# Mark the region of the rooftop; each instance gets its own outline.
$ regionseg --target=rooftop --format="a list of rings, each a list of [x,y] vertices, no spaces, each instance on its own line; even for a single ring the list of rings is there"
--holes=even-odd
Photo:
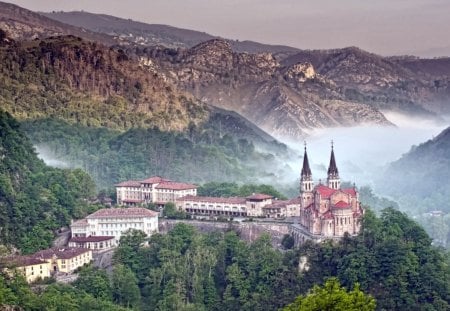
[[[85,217],[89,219],[98,218],[108,218],[112,217],[112,218],[116,217],[121,218],[144,217],[157,217],[158,213],[145,208],[134,208],[104,208],[97,211]]]
[[[185,183],[168,181],[166,182],[162,182],[154,188],[159,189],[180,190],[196,189],[197,187],[196,185]]]
[[[271,199],[274,197],[266,194],[257,193],[255,194],[250,195],[252,196],[247,196],[246,199],[249,200],[262,200]]]
[[[177,201],[183,201],[202,202],[207,203],[226,204],[242,204],[242,205],[246,204],[246,199],[241,197],[214,197],[196,196],[188,195],[181,198],[177,199]]]
[[[171,180],[167,179],[166,179],[159,176],[153,176],[146,179],[140,181],[140,183],[150,184],[154,184],[163,182],[167,182]]]
[[[114,186],[119,187],[139,187],[141,186],[141,182],[134,180],[128,180],[130,181],[125,181],[117,184]]]
[[[346,202],[342,201],[340,201],[333,205],[334,207],[335,208],[345,209],[346,208],[350,208],[350,204]]]
[[[47,262],[41,259],[32,257],[30,256],[15,256],[17,257],[13,257],[9,260],[8,261],[10,265],[18,267],[30,266],[35,265],[46,264]]]
[[[49,259],[54,257],[54,256],[60,259],[70,259],[80,255],[84,253],[90,252],[90,250],[89,249],[79,248],[72,248],[69,247],[65,248],[52,248],[44,250],[34,253],[31,257],[35,259]]]
[[[335,193],[340,191],[350,195],[351,196],[356,198],[357,192],[355,188],[334,189],[328,187],[322,184],[319,185],[318,184],[315,188],[316,191],[319,192],[323,199],[324,198],[328,198]]]
[[[84,227],[89,224],[88,223],[86,219],[82,219],[74,221],[71,225],[71,227]]]

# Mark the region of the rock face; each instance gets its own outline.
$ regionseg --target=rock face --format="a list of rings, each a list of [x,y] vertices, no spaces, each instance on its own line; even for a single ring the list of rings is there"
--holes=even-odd
[[[206,233],[215,232],[226,232],[230,230],[236,231],[243,240],[248,242],[252,242],[259,238],[263,234],[268,233],[270,236],[274,247],[280,247],[284,235],[289,234],[289,223],[254,222],[240,222],[242,223],[235,222],[231,223],[225,222],[201,221],[189,220],[170,220],[166,219],[159,222],[159,232],[166,233],[173,229],[177,223],[185,223],[194,226],[198,231]]]
[[[283,60],[282,64],[287,67],[299,62],[310,62],[321,76],[332,81],[341,88],[343,93],[348,100],[366,103],[378,109],[387,110],[392,110],[414,114],[430,115],[434,113],[450,113],[450,58],[428,59],[422,59],[414,57],[384,57],[366,52],[358,48],[352,47],[343,49],[329,50],[302,51]]]
[[[88,40],[102,43],[106,45],[113,45],[119,43],[111,37],[105,34],[97,33],[59,22],[13,4],[0,2],[0,28],[6,31],[8,36],[16,40],[32,40],[38,38],[44,38],[53,36],[68,35],[78,36]]]
[[[352,126],[364,123],[386,125],[390,124],[379,110],[369,105],[356,101],[349,100],[335,82],[317,73],[312,62],[299,62],[283,66],[271,53],[259,53],[255,54],[234,52],[230,43],[224,40],[215,39],[200,44],[190,49],[173,50],[160,48],[137,52],[140,56],[144,54],[155,63],[168,79],[205,102],[222,108],[236,111],[273,135],[280,137],[298,138],[306,135],[309,129],[340,126]]]

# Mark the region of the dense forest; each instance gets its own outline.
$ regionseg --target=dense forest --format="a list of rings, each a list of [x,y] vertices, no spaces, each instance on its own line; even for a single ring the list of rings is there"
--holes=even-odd
[[[196,124],[204,120],[208,115],[205,105],[188,94],[177,91],[175,87],[165,81],[164,77],[143,68],[137,62],[133,61],[121,50],[115,50],[96,43],[84,41],[80,38],[69,36],[63,36],[38,40],[19,42],[0,40],[0,79],[2,87],[0,91],[0,103],[4,109],[20,120],[56,116],[73,123],[78,123],[90,126],[102,126],[119,129],[127,129],[133,127],[149,127],[156,126],[165,130],[185,130],[190,122]]]
[[[307,293],[309,289],[331,277],[337,277],[343,286],[350,289],[358,288],[375,297],[378,310],[448,310],[450,301],[450,281],[449,256],[431,245],[431,240],[422,228],[404,214],[394,209],[385,209],[379,218],[369,210],[365,216],[362,233],[355,238],[347,237],[338,243],[326,242],[319,244],[307,243],[297,249],[280,252],[272,247],[268,236],[264,236],[253,243],[248,244],[241,240],[235,232],[204,234],[197,233],[194,228],[186,225],[179,225],[167,235],[156,235],[150,238],[149,247],[142,247],[143,236],[134,233],[123,239],[115,255],[116,262],[132,271],[139,289],[140,303],[141,310],[276,310],[293,301],[297,295]],[[305,259],[304,263],[299,271],[299,261]]]
[[[105,128],[95,128],[69,124],[64,121],[55,119],[43,119],[23,122],[23,129],[34,143],[41,149],[45,150],[53,157],[66,162],[73,166],[82,168],[91,175],[100,189],[109,188],[114,184],[124,180],[144,178],[153,175],[159,175],[176,180],[181,180],[199,183],[211,181],[235,181],[246,182],[261,179],[272,180],[276,175],[289,170],[289,166],[282,164],[280,160],[290,156],[289,151],[285,145],[268,141],[257,143],[266,150],[270,149],[271,153],[260,151],[253,142],[252,137],[236,139],[231,133],[232,127],[226,124],[225,119],[220,131],[217,128],[220,123],[215,119],[200,126],[191,125],[188,132],[168,132],[153,128],[146,129],[142,128],[131,129],[125,132],[120,132]]]
[[[0,110],[0,240],[0,244],[20,248],[23,252],[27,253],[48,247],[54,238],[54,231],[68,224],[73,217],[79,217],[83,216],[95,207],[88,204],[86,200],[95,194],[95,185],[91,178],[86,173],[79,169],[71,170],[53,168],[45,165],[43,161],[39,160],[30,141],[20,129],[20,125],[7,113]]]
[[[378,188],[384,192],[396,198],[405,205],[410,205],[416,213],[424,213],[436,210],[440,210],[446,212],[450,212],[450,204],[447,198],[450,187],[450,128],[449,127],[437,136],[418,146],[413,146],[409,152],[405,154],[398,160],[392,163],[388,168],[383,176],[383,182],[379,182]]]
[[[446,247],[450,247],[450,201],[448,201],[450,185],[450,128],[447,128],[437,136],[417,146],[413,146],[410,151],[389,166],[386,171],[382,176],[382,181],[378,182],[377,189],[396,200],[402,208],[410,215],[416,217],[421,224],[433,238],[436,244]]]
[[[114,255],[114,268],[109,275],[105,271],[90,267],[81,270],[78,280],[70,285],[53,284],[34,294],[20,278],[11,279],[4,275],[0,276],[0,303],[21,306],[28,310],[49,310],[121,310],[127,308],[138,310],[276,310],[282,308],[286,310],[324,310],[320,306],[342,306],[350,303],[356,310],[384,310],[448,310],[450,301],[450,260],[449,255],[431,245],[431,240],[419,225],[397,210],[386,208],[378,218],[369,209],[364,217],[363,229],[357,237],[346,237],[339,242],[307,243],[296,249],[279,250],[272,247],[269,236],[263,236],[252,243],[246,243],[234,232],[201,234],[189,225],[179,224],[167,234],[155,234],[145,243],[145,235],[139,231],[131,231],[120,239],[120,245]]]

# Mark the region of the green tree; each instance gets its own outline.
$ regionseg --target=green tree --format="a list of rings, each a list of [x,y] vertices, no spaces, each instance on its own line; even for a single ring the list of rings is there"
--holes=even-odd
[[[110,281],[106,272],[106,271],[91,267],[86,267],[88,268],[84,268],[80,271],[78,279],[73,283],[73,286],[79,289],[84,291],[92,296],[101,300],[112,300],[112,293]]]
[[[123,265],[119,264],[114,267],[112,278],[112,294],[114,302],[125,307],[138,308],[141,303],[140,291],[138,286],[136,277],[132,271],[127,267]]]
[[[171,219],[184,219],[186,218],[186,214],[184,211],[178,210],[177,209],[175,204],[171,202],[169,202],[165,204],[163,211],[163,215],[168,218]]]
[[[329,278],[323,287],[315,285],[310,292],[306,296],[302,295],[296,298],[294,302],[283,309],[283,311],[346,311],[370,311],[375,310],[376,304],[375,299],[369,295],[365,294],[359,289],[359,285],[357,283],[351,291],[347,291],[336,278]]]

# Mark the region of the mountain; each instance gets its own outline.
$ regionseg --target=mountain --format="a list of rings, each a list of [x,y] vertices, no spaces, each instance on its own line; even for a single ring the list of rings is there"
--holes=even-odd
[[[280,176],[282,170],[290,170],[283,161],[294,155],[288,148],[235,112],[205,105],[187,92],[180,90],[161,73],[129,57],[119,48],[115,49],[71,36],[64,36],[37,40],[15,42],[3,37],[0,46],[0,79],[5,83],[0,90],[0,106],[21,120],[28,135],[43,154],[43,158],[53,160],[66,166],[82,168],[91,174],[99,187],[107,188],[122,180],[158,174],[174,179],[201,182],[222,180],[227,181],[254,182],[251,178]]]
[[[0,48],[0,76],[4,85],[0,91],[0,103],[2,107],[20,119],[52,116],[59,117],[72,122],[77,122],[92,126],[103,126],[120,129],[141,126],[145,127],[156,126],[164,130],[183,130],[192,122],[196,124],[205,120],[209,116],[205,105],[186,92],[178,91],[176,87],[154,72],[150,72],[131,59],[120,49],[115,50],[94,42],[88,42],[74,36],[66,36],[39,40],[5,43]]]
[[[367,123],[386,125],[390,124],[380,111],[367,104],[349,100],[335,82],[317,73],[312,63],[302,62],[284,66],[270,53],[261,53],[255,54],[234,52],[230,43],[220,39],[215,39],[200,44],[189,49],[180,49],[176,50],[158,47],[151,49],[139,49],[129,52],[137,55],[141,63],[150,64],[165,76],[168,80],[207,103],[230,110],[236,111],[266,131],[278,137],[286,137],[297,138],[306,135],[308,129],[326,127],[351,126]]]
[[[38,38],[44,38],[63,35],[72,35],[81,37],[87,40],[101,43],[107,45],[114,45],[120,43],[113,38],[107,35],[90,31],[59,22],[18,6],[10,3],[0,2],[0,28],[4,30],[8,33],[8,36],[15,40],[32,40]]]
[[[434,210],[441,210],[446,212],[450,212],[450,205],[448,199],[450,192],[450,126],[434,138],[418,146],[414,146],[411,150],[389,166],[378,184],[378,188],[385,193],[390,195],[399,200],[412,205],[408,208],[412,211],[426,212]]]
[[[433,114],[450,113],[450,108],[448,104],[450,97],[450,58],[434,59],[423,59],[415,57],[384,57],[364,51],[355,47],[331,50],[319,50],[301,51],[283,60],[282,64],[287,67],[299,62],[310,62],[323,77],[331,80],[339,86],[347,99],[366,103],[378,109],[385,110],[391,110],[429,117]]]
[[[202,32],[174,27],[166,25],[155,24],[151,24],[125,19],[103,14],[97,14],[81,11],[75,11],[73,12],[60,12],[40,13],[42,15],[60,22],[100,33],[106,34],[126,40],[142,46],[151,46],[160,45],[172,48],[190,48],[202,42],[218,38],[219,37]],[[231,45],[234,51],[239,52],[246,52],[253,53],[268,52],[277,54],[281,56],[289,55],[299,50],[288,46],[264,44],[252,41],[243,41],[227,40]]]

